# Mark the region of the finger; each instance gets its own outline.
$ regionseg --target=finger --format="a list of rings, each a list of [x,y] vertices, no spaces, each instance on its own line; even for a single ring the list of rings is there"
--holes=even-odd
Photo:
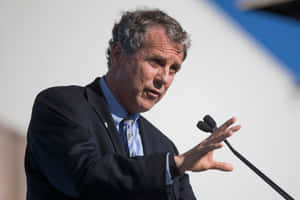
[[[226,129],[234,123],[236,122],[236,118],[234,117],[232,117],[219,127],[220,130],[222,130]]]
[[[225,135],[225,139],[228,137],[232,136],[234,132],[238,131],[239,129],[240,131],[241,126],[239,125],[235,125],[237,126],[234,126],[227,130],[224,135]]]
[[[237,126],[234,126],[229,129],[228,128],[228,133],[232,135],[232,133],[236,132],[236,131],[240,130],[241,126],[239,125],[235,125]]]
[[[239,125],[235,125],[237,126],[234,126],[227,130],[221,134],[216,136],[213,136],[212,134],[211,138],[210,136],[208,142],[213,143],[219,143],[223,141],[227,138],[233,135],[233,133],[239,130],[240,130],[241,126]]]
[[[224,141],[228,136],[229,138],[229,135],[225,134],[220,135],[211,137],[210,136],[206,142],[207,145],[211,145],[216,143],[220,143]]]
[[[233,171],[233,169],[234,169],[232,164],[223,162],[215,162],[214,166],[210,169],[212,169],[224,171]]]
[[[227,130],[221,134],[219,135],[215,135],[208,138],[207,143],[211,144],[215,143],[219,143],[222,142],[227,138],[233,135],[233,133],[239,130],[240,128],[239,124],[238,126],[235,126]]]

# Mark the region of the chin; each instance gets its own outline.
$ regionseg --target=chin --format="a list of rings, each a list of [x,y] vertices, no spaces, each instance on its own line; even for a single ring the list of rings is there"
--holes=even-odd
[[[138,111],[140,113],[148,111],[151,109],[152,109],[152,108],[156,103],[157,102],[149,101],[151,102],[147,101],[146,102],[142,102],[139,104]]]
[[[135,103],[130,105],[133,105],[132,109],[133,113],[140,113],[148,111],[160,100],[160,98],[154,99],[152,99],[146,96],[137,96],[135,99]]]

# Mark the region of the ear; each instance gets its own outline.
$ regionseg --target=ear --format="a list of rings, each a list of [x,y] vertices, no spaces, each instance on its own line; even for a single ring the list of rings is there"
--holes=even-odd
[[[112,45],[111,50],[111,57],[110,55],[111,67],[114,68],[119,67],[121,62],[123,51],[122,47],[121,46],[120,42],[116,42],[116,43]]]

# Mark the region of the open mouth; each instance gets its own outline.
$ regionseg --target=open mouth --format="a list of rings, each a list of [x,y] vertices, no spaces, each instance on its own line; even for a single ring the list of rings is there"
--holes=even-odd
[[[157,90],[147,89],[146,92],[148,96],[154,98],[158,98],[160,96],[160,92],[156,91]]]

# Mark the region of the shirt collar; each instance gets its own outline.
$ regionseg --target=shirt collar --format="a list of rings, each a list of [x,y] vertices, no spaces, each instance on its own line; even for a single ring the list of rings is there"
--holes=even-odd
[[[129,118],[134,120],[135,123],[138,118],[139,118],[140,114],[138,113],[131,115],[129,115],[127,111],[124,108],[117,100],[116,98],[107,85],[103,77],[99,79],[99,83],[101,89],[102,89],[104,96],[109,108],[109,110],[116,121],[118,123],[119,123],[125,118]]]

